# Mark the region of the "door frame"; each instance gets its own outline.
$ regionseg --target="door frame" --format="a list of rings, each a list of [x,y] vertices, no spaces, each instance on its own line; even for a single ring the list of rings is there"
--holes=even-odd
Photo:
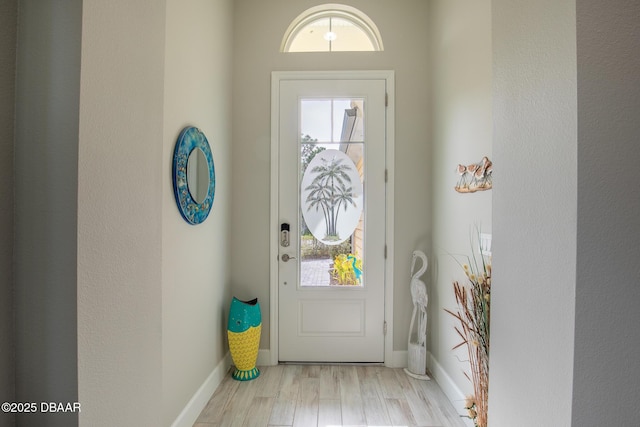
[[[269,303],[270,365],[277,365],[279,360],[278,334],[279,286],[278,274],[279,234],[278,230],[279,160],[279,136],[280,82],[286,80],[385,80],[387,91],[386,126],[386,167],[387,181],[386,190],[385,229],[386,251],[384,289],[384,314],[386,329],[384,340],[384,365],[393,367],[393,299],[394,283],[393,279],[394,253],[394,140],[395,130],[394,126],[395,74],[393,70],[368,70],[365,71],[272,71],[271,88],[271,157],[269,241],[270,251],[270,299]]]

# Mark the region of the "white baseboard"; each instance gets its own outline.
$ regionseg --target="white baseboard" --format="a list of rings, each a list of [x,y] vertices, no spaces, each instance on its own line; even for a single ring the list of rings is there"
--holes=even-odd
[[[427,367],[433,378],[438,384],[451,403],[459,414],[464,415],[464,402],[466,397],[460,389],[453,381],[449,375],[430,352],[427,353]],[[462,418],[463,422],[469,427],[473,427],[473,422],[468,418]]]
[[[190,400],[179,415],[172,424],[172,427],[192,427],[195,422],[215,391],[218,386],[222,381],[228,372],[231,362],[230,354],[228,351],[224,358],[218,364]]]

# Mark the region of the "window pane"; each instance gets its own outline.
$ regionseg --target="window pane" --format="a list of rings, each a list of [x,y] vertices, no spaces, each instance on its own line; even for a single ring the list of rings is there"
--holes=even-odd
[[[324,38],[325,34],[330,31],[330,18],[322,18],[312,22],[304,27],[298,32],[290,46],[289,52],[324,52],[329,51],[329,41]]]
[[[319,142],[364,141],[363,131],[363,107],[364,99],[317,98],[301,100],[300,111],[300,131],[303,137]]]
[[[299,15],[291,23],[284,36],[281,52],[319,52],[342,51],[383,51],[383,46],[380,34],[374,22],[362,12],[350,6],[338,4],[326,4],[312,7]]]
[[[364,286],[363,272],[364,254],[364,225],[363,150],[363,143],[351,143],[317,144],[301,140],[301,169],[302,173],[300,202],[300,286]]]
[[[335,35],[335,38],[331,44],[331,51],[374,51],[374,46],[367,34],[358,26],[348,20],[340,18],[332,18],[331,23],[332,31]]]
[[[309,98],[300,100],[301,121],[300,158],[300,243],[300,286],[364,286],[363,266],[364,260],[364,152],[365,141],[363,132],[364,112],[364,98]]]

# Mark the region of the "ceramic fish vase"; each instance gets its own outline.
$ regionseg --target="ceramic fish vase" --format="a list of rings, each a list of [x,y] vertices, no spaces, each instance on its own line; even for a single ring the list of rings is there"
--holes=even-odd
[[[232,375],[233,378],[240,381],[246,381],[254,379],[258,377],[260,373],[256,367],[261,331],[261,316],[260,307],[257,298],[249,301],[241,301],[233,297],[230,307],[228,323],[228,338],[231,355],[233,361],[236,369]]]

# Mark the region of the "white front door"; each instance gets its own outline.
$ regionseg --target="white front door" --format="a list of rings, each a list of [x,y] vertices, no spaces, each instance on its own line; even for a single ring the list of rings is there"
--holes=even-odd
[[[278,361],[349,362],[383,362],[385,351],[385,198],[386,136],[385,79],[343,79],[293,80],[281,79],[274,97],[278,96],[278,238],[277,276],[278,284]]]

